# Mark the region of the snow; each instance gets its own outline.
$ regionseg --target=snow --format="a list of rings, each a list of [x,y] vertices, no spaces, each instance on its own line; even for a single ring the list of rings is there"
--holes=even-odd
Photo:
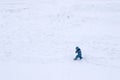
[[[0,0],[0,80],[77,80],[81,79],[84,80],[119,80],[120,78],[119,74],[120,74],[120,34],[119,29],[120,31],[120,1],[118,0],[60,0],[4,0]],[[83,60],[73,61],[73,59],[75,56],[75,47],[78,46],[81,48],[83,55]]]

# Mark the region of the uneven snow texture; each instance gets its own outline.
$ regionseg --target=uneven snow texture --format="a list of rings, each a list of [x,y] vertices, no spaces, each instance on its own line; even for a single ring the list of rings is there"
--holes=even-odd
[[[0,0],[0,80],[77,80],[107,80],[120,80],[120,35],[120,0]],[[83,59],[82,61],[78,60],[79,61],[72,61],[75,56],[75,47],[78,46],[82,49]]]

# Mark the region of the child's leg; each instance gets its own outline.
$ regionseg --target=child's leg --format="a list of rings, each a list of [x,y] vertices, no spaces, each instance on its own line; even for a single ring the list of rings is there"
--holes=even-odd
[[[80,56],[80,59],[84,58]]]
[[[79,56],[78,55],[74,58],[74,61],[75,59],[76,61]]]
[[[82,55],[79,55],[79,58],[82,59]]]

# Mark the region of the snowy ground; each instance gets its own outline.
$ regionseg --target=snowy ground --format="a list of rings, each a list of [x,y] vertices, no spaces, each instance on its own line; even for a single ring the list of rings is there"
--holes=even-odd
[[[120,75],[119,77],[120,71],[120,34],[119,30],[120,30],[120,0],[58,0],[4,0],[0,0],[0,80],[77,80],[107,80],[120,80]],[[72,61],[75,56],[75,47],[78,46],[82,49],[83,57],[85,58],[81,61]]]

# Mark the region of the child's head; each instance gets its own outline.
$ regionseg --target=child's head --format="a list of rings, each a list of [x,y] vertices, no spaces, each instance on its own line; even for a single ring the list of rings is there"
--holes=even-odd
[[[76,50],[80,49],[77,45]]]

